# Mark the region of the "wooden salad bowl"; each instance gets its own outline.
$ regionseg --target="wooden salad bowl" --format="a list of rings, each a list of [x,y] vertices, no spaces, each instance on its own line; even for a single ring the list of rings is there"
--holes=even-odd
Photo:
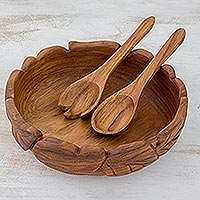
[[[91,115],[83,119],[68,120],[63,116],[63,112],[58,106],[59,97],[68,85],[88,74],[101,65],[121,46],[118,43],[109,41],[98,41],[94,42],[69,42],[69,50],[60,46],[54,46],[41,50],[36,57],[30,57],[26,58],[22,65],[22,69],[13,71],[8,80],[6,90],[6,108],[8,117],[11,122],[13,135],[21,147],[25,150],[30,149],[33,153],[41,162],[50,167],[63,172],[73,174],[98,175],[118,176],[137,171],[157,160],[162,155],[166,153],[176,142],[180,134],[185,122],[187,111],[188,101],[186,89],[182,81],[176,77],[173,67],[169,65],[163,65],[154,77],[145,88],[142,94],[136,113],[132,122],[124,132],[114,136],[100,135],[93,130],[90,123]],[[128,57],[120,64],[111,76],[108,81],[101,101],[113,93],[124,87],[135,79],[143,70],[153,57],[151,53],[143,49],[138,49],[132,51]]]

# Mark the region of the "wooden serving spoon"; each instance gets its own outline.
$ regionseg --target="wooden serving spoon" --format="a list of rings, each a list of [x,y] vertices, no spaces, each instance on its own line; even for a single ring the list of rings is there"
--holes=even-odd
[[[180,45],[183,41],[185,36],[185,29],[178,29],[173,33],[159,51],[154,58],[140,75],[130,84],[124,88],[115,93],[102,102],[97,108],[93,114],[91,120],[91,124],[94,130],[102,134],[115,134],[123,130],[128,126],[132,119],[135,113],[137,107],[139,99],[144,88],[147,83],[154,75],[158,70],[163,63],[171,56]]]
[[[95,109],[99,102],[101,98],[107,80],[116,67],[123,61],[131,51],[133,47],[135,47],[139,42],[152,28],[156,19],[152,16],[143,21],[137,29],[117,51],[101,66],[97,69],[88,75],[70,85],[61,95],[59,101],[58,105],[61,109],[67,111],[63,114],[68,118],[73,119],[85,116]]]

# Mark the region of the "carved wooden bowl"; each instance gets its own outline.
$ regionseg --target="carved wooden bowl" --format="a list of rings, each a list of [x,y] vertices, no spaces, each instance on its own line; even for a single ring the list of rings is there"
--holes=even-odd
[[[13,135],[21,147],[25,150],[30,149],[41,162],[57,170],[72,174],[102,175],[115,176],[127,174],[138,170],[152,163],[165,153],[176,143],[184,124],[186,116],[188,103],[186,89],[182,81],[178,78],[176,78],[174,70],[170,65],[164,65],[161,68],[145,88],[142,94],[136,114],[128,129],[116,136],[103,136],[97,133],[91,128],[90,121],[91,115],[84,119],[68,120],[63,115],[63,111],[57,106],[59,97],[66,87],[70,84],[91,72],[98,67],[119,48],[119,44],[114,42],[106,41],[98,41],[96,42],[69,42],[69,51],[63,47],[55,46],[44,49],[35,57],[30,57],[26,58],[22,66],[22,70],[14,70],[10,76],[7,83],[6,94],[6,104],[7,114],[11,122]],[[114,72],[107,83],[102,100],[133,81],[149,62],[153,56],[150,52],[142,49],[133,50],[127,58]]]

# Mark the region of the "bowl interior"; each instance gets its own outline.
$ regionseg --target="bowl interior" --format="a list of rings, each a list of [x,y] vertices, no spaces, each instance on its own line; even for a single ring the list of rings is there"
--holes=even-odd
[[[21,74],[17,79],[15,83],[15,104],[24,119],[41,131],[44,137],[55,137],[80,146],[88,144],[93,145],[99,145],[106,149],[110,149],[126,143],[130,143],[139,140],[146,139],[155,135],[169,123],[173,118],[178,106],[178,90],[170,80],[167,75],[163,70],[159,70],[158,72],[145,88],[142,94],[135,116],[128,129],[116,136],[103,136],[95,132],[91,127],[90,123],[91,115],[83,119],[69,120],[63,116],[63,112],[58,106],[58,100],[60,95],[70,84],[91,72],[102,64],[115,50],[111,48],[101,49],[87,49],[81,48],[68,51],[60,50],[50,53],[43,58],[36,64],[32,64],[25,73]],[[102,99],[103,100],[110,95],[133,81],[149,62],[149,58],[145,56],[145,51],[139,50],[134,50],[123,63],[121,63],[111,76],[108,81],[105,88]]]

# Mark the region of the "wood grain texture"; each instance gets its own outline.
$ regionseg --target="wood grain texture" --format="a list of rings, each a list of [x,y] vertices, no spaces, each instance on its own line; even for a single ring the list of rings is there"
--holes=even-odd
[[[181,80],[174,82],[176,77],[172,67],[168,65],[162,67],[160,71],[145,89],[137,112],[133,122],[122,136],[110,137],[103,137],[94,132],[90,124],[90,116],[84,119],[68,120],[64,118],[63,113],[57,105],[60,95],[67,85],[92,71],[104,62],[119,47],[114,43],[108,41],[97,45],[98,42],[88,43],[84,47],[83,43],[76,42],[74,47],[71,41],[72,47],[70,50],[58,46],[50,47],[40,51],[36,58],[30,56],[23,62],[22,71],[14,71],[9,78],[7,89],[7,94],[11,93],[11,97],[6,97],[6,106],[8,115],[13,127],[13,133],[18,143],[25,149],[30,148],[37,158],[45,164],[57,170],[73,174],[103,175],[116,176],[127,174],[138,170],[148,165],[157,160],[159,156],[167,152],[176,141],[184,124],[187,111],[187,101],[186,90]],[[124,86],[140,73],[150,61],[153,56],[149,57],[150,53],[144,50],[134,50],[130,55],[117,69],[110,78],[103,94],[103,99]],[[163,95],[159,93],[158,88],[164,90]],[[154,129],[149,127],[149,123],[154,124]],[[156,99],[163,103],[156,104]],[[170,93],[166,98],[165,94],[167,91]],[[116,84],[112,85],[114,79]],[[142,125],[144,121],[148,123]],[[12,92],[10,88],[14,88]]]

